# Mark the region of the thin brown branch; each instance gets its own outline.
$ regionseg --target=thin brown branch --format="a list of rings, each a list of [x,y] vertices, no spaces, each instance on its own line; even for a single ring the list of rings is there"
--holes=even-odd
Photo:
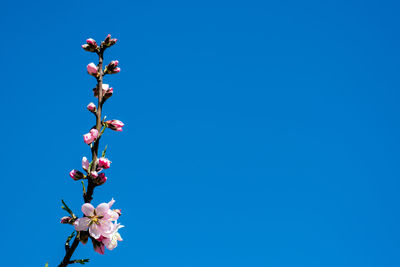
[[[99,75],[97,78],[98,102],[97,112],[95,113],[96,117],[96,128],[100,134],[102,124],[101,117],[102,119],[103,92],[102,88],[103,82],[103,75],[104,77],[103,68],[103,55],[105,47],[101,46],[99,53],[98,51],[99,59],[98,69],[99,71]],[[67,251],[62,261],[58,267],[65,267],[72,263],[71,258],[73,254],[78,246],[80,241],[79,239],[79,235],[77,235],[74,240],[72,244]],[[93,198],[94,188],[97,186],[89,175],[88,180],[87,192],[83,194],[84,202],[89,204]],[[97,164],[98,155],[98,151],[100,136],[94,143],[91,149],[92,155],[92,163],[91,170],[88,170],[89,174],[92,170],[96,170]]]

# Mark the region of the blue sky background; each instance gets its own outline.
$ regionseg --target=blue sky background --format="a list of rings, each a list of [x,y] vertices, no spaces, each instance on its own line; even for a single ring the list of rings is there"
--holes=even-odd
[[[1,148],[2,241],[0,245],[2,266],[43,266],[47,260],[51,267],[58,264],[64,254],[63,242],[72,229],[58,222],[65,214],[60,208],[62,198],[78,213],[82,203],[80,183],[71,181],[67,173],[73,168],[79,168],[82,156],[89,156],[89,148],[81,140],[95,120],[85,107],[91,100],[95,80],[86,73],[86,65],[97,57],[80,49],[86,38],[102,39],[109,33],[119,39],[118,44],[106,53],[106,61],[119,59],[122,72],[105,78],[114,88],[114,95],[105,106],[105,115],[127,123],[122,133],[107,132],[102,144],[109,144],[108,157],[114,162],[107,174],[109,181],[95,192],[93,204],[116,199],[115,206],[124,212],[120,222],[127,226],[120,231],[124,240],[115,251],[107,251],[105,256],[96,255],[90,245],[78,247],[76,258],[91,258],[90,266],[185,267],[241,267],[400,266],[399,100],[400,47],[398,1],[142,1],[2,1],[0,11],[2,40],[0,54],[2,59],[0,109],[2,115]]]

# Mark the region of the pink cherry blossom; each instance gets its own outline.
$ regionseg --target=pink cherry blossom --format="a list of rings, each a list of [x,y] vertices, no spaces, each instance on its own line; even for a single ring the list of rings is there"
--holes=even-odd
[[[112,200],[109,202],[108,203],[110,209],[108,213],[109,217],[114,221],[118,220],[119,217],[121,213],[116,209],[115,210],[111,210],[112,205],[116,202],[115,201],[112,197]]]
[[[101,168],[106,169],[110,168],[111,161],[106,158],[102,157],[100,158],[98,163]]]
[[[83,157],[82,160],[82,168],[86,171],[88,171],[89,166],[89,162],[87,158],[85,157]]]
[[[93,63],[91,63],[87,65],[87,70],[90,75],[92,75],[96,76],[98,72],[98,67]]]
[[[106,238],[104,238],[100,241],[108,248],[106,249],[113,250],[117,245],[118,241],[122,241],[123,240],[118,232],[119,229],[125,227],[115,222],[112,227],[111,234]]]
[[[75,221],[74,225],[76,231],[87,231],[89,228],[89,234],[95,239],[102,237],[100,236],[107,237],[111,237],[114,227],[112,223],[113,219],[110,212],[109,203],[100,203],[95,209],[90,203],[86,203],[82,205],[82,212],[84,213],[85,217],[80,218]]]
[[[96,178],[99,176],[97,172],[96,171],[92,171],[90,174],[91,177]]]

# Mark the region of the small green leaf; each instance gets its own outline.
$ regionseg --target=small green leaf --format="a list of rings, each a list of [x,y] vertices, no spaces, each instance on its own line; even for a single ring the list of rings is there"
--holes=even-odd
[[[85,185],[83,180],[81,180],[83,190],[83,194],[86,194],[86,190]]]
[[[65,205],[61,207],[61,208],[69,213],[72,217],[72,218],[76,218],[76,217],[72,211],[66,204],[63,200],[61,200],[63,205]]]
[[[92,169],[92,165],[93,161],[91,162],[90,163],[88,168],[88,172],[89,174],[92,170],[91,167]]]
[[[107,146],[106,144],[105,148],[102,153],[102,157],[105,157],[106,152],[108,144]]]

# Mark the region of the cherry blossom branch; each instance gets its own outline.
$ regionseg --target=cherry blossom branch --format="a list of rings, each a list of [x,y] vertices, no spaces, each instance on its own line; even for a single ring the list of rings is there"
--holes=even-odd
[[[94,39],[87,39],[87,44],[81,46],[83,49],[90,52],[97,53],[99,60],[99,64],[90,63],[87,67],[88,73],[96,78],[97,84],[93,94],[98,98],[98,105],[91,103],[86,108],[96,116],[96,123],[89,133],[84,135],[84,142],[89,145],[91,149],[92,159],[90,163],[85,156],[82,160],[82,168],[86,171],[86,175],[79,171],[74,169],[70,173],[71,178],[75,181],[85,179],[88,181],[86,190],[82,180],[84,204],[82,206],[83,217],[77,218],[63,200],[63,209],[67,211],[71,216],[62,218],[60,223],[73,225],[77,234],[71,245],[69,243],[74,236],[74,232],[69,236],[65,244],[66,253],[58,267],[65,267],[70,264],[77,263],[85,264],[89,259],[70,260],[72,256],[81,241],[84,245],[90,237],[96,252],[104,255],[104,248],[106,247],[111,250],[117,246],[117,241],[123,241],[117,230],[124,226],[116,222],[121,214],[120,210],[110,210],[115,201],[113,199],[109,202],[99,204],[96,209],[90,204],[93,198],[94,189],[106,182],[107,178],[101,171],[110,167],[111,162],[105,156],[106,149],[99,159],[98,152],[101,137],[106,128],[117,131],[122,131],[123,123],[117,120],[102,121],[102,107],[105,102],[113,93],[113,89],[103,83],[103,77],[107,74],[114,74],[119,72],[118,61],[113,61],[103,69],[103,55],[105,50],[116,43],[117,39],[112,39],[109,34],[99,47]]]

